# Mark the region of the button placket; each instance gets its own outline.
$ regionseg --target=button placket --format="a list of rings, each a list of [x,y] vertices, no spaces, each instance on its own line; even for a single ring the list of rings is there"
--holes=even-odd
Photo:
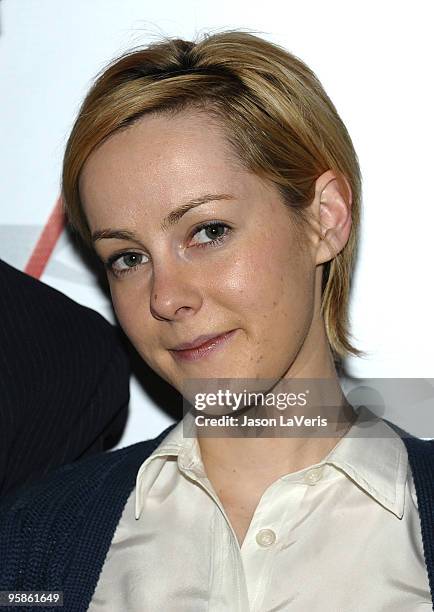
[[[256,535],[256,541],[258,545],[262,547],[267,548],[273,545],[276,541],[276,534],[273,530],[269,529],[261,529]]]
[[[320,480],[321,480],[323,472],[323,468],[321,467],[317,467],[319,468],[314,468],[310,470],[305,474],[304,478],[304,482],[309,485],[314,485]]]

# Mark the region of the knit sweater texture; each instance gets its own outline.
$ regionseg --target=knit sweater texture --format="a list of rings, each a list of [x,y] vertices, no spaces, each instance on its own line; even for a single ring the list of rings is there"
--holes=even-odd
[[[141,464],[157,447],[175,425],[174,423],[154,439],[138,443],[122,449],[93,456],[59,468],[42,481],[29,486],[4,499],[0,511],[0,591],[63,591],[63,612],[85,612],[88,608],[115,531],[128,498],[134,488],[137,472]],[[406,445],[417,496],[426,566],[432,599],[434,590],[434,441],[425,441],[412,436],[386,420],[388,424],[400,435]],[[27,609],[52,610],[49,606]]]

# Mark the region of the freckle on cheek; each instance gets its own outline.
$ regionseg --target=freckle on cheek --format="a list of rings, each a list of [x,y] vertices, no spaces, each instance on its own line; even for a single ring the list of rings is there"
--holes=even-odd
[[[154,297],[155,301],[157,298],[157,294],[155,294]]]

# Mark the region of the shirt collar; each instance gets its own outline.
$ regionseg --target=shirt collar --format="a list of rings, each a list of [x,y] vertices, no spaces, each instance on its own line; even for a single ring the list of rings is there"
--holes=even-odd
[[[358,412],[357,418],[346,435],[342,437],[333,449],[318,465],[329,464],[342,471],[377,502],[401,519],[404,512],[405,486],[407,477],[408,461],[405,445],[400,437],[389,425],[366,408],[362,406]],[[198,442],[192,431],[192,417],[188,412],[146,460],[142,464],[137,473],[135,495],[135,512],[136,520],[140,517],[146,495],[157,478],[168,456],[176,457],[181,471],[193,470],[199,478],[207,476],[203,473]]]
[[[136,519],[140,518],[147,492],[149,491],[156,480],[162,468],[167,457],[177,457],[177,461],[181,470],[190,470],[201,465],[199,444],[196,437],[192,432],[192,416],[187,412],[183,419],[173,428],[160,444],[141,465],[138,471],[136,479],[135,498],[135,515]],[[198,476],[205,476],[203,473]]]
[[[351,479],[380,504],[401,519],[404,512],[405,490],[408,466],[408,456],[404,442],[396,432],[384,421],[362,406],[358,412],[357,419],[347,433],[322,462],[330,464],[343,471]]]

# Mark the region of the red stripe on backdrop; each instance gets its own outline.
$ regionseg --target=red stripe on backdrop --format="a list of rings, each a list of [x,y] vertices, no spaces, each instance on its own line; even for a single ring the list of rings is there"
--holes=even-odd
[[[24,272],[34,277],[39,279],[42,275],[50,257],[60,236],[66,225],[66,220],[63,210],[61,197],[59,197],[49,218],[41,234],[25,267]]]

